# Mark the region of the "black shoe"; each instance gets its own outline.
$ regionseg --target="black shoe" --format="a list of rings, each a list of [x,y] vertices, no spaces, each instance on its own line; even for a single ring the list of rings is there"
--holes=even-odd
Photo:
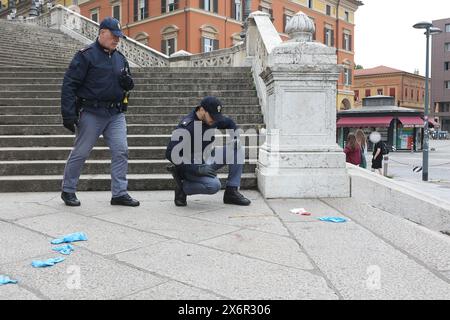
[[[77,198],[75,193],[71,193],[65,192],[64,191],[61,193],[61,197],[64,202],[67,206],[80,206],[81,203],[80,202]]]
[[[187,197],[183,190],[183,183],[180,174],[179,175],[177,168],[172,165],[167,167],[167,171],[169,171],[172,175],[174,179],[176,184],[175,191],[175,197],[174,201],[176,206],[186,206],[187,204],[187,200],[186,202]]]
[[[125,194],[125,195],[117,197],[113,197],[111,200],[111,205],[115,205],[130,206],[135,207],[140,205],[140,202],[134,199],[127,194]]]
[[[224,195],[223,200],[225,204],[233,204],[237,205],[246,206],[250,205],[251,201],[245,197],[239,192],[237,187],[226,187],[226,189]]]

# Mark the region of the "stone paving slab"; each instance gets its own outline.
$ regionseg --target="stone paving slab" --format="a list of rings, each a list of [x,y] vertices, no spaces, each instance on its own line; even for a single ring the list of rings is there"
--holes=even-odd
[[[197,242],[238,230],[238,228],[223,225],[207,221],[174,215],[173,214],[156,212],[157,211],[145,212],[140,211],[134,212],[125,211],[121,213],[115,213],[96,216],[98,218],[107,221],[113,222],[138,229],[144,231],[163,236],[191,242]]]
[[[328,205],[316,199],[280,199],[276,200],[268,200],[267,202],[270,207],[275,211],[280,219],[285,222],[315,222],[319,217],[328,216],[344,217],[342,214]],[[295,208],[304,208],[307,212],[311,213],[311,216],[303,216],[298,214],[294,214],[289,211]]]
[[[240,211],[233,208],[228,208],[220,210],[197,214],[195,217],[200,220],[204,220],[240,228],[244,228],[267,232],[284,236],[288,236],[288,231],[281,223],[278,217],[274,216],[273,213],[262,213],[257,210],[253,211],[251,208],[247,208],[247,212]]]
[[[267,233],[248,230],[241,230],[229,234],[205,241],[200,242],[200,244],[232,253],[237,253],[249,257],[260,259],[265,261],[290,267],[308,270],[314,269],[309,259],[294,240],[290,238]]]
[[[190,286],[174,281],[169,281],[154,287],[126,297],[122,298],[122,300],[219,300],[224,298],[209,291],[200,289]]]
[[[35,268],[31,267],[31,260],[26,260],[2,266],[2,271],[10,275],[21,283],[30,287],[39,292],[48,299],[60,300],[61,299],[116,299],[150,288],[168,280],[164,278],[150,274],[88,252],[86,250],[80,249],[68,256],[66,260],[52,267],[46,268]],[[41,260],[52,256],[48,254],[37,258]],[[79,286],[76,278],[79,274]],[[0,286],[0,293],[4,289]]]
[[[74,214],[60,212],[59,214],[19,220],[15,223],[48,235],[54,238],[58,238],[62,236],[76,232],[83,232],[88,236],[88,241],[75,242],[76,246],[88,248],[90,250],[104,255],[108,255],[153,244],[162,241],[166,241],[167,238],[147,233],[93,218]],[[48,244],[46,248],[51,249],[52,245]]]
[[[50,250],[50,238],[35,232],[33,232],[22,227],[12,224],[0,221],[0,246],[1,250],[0,259],[0,266],[4,264],[29,258],[44,254]]]
[[[357,201],[354,199],[327,199],[323,201],[340,210],[360,224],[387,240],[399,248],[404,250],[431,267],[441,271],[450,270],[450,237],[419,225],[392,214]]]
[[[0,300],[41,300],[41,299],[31,292],[23,288],[19,285],[15,285],[9,284],[10,285],[6,285],[0,286]]]
[[[344,299],[450,299],[450,286],[448,282],[436,276],[433,272],[414,261],[409,257],[378,238],[369,231],[353,222],[342,223],[338,224],[318,221],[313,223],[288,223],[288,226],[298,241],[321,270],[337,289]]]
[[[145,192],[131,192],[142,203],[138,208],[110,206],[110,192],[79,192],[82,207],[72,208],[64,206],[58,193],[38,193],[0,194],[6,212],[0,208],[0,273],[20,281],[17,285],[0,286],[0,299],[349,299],[450,299],[450,277],[448,237],[379,210],[365,206],[354,199],[279,199],[266,201],[256,191],[242,190],[253,202],[248,208],[222,204],[223,191],[211,196],[188,196],[188,207],[178,208],[173,205],[173,191]],[[51,268],[37,269],[31,267],[31,260],[58,256],[51,248],[50,239],[76,231],[87,232],[89,241],[75,243],[76,249],[65,261]],[[318,216],[332,216],[351,218],[347,223],[339,224],[317,221]],[[80,270],[81,282],[78,290],[71,286],[74,268]],[[289,209],[302,207],[313,214],[309,217],[290,213]]]
[[[27,197],[25,202],[19,194],[15,193],[14,195],[2,194],[1,199],[2,199],[0,219],[3,220],[13,221],[18,219],[36,216],[40,215],[53,214],[58,212],[58,210],[46,204],[55,198],[55,193],[38,196]]]
[[[117,255],[118,259],[146,270],[157,273],[200,288],[207,288],[225,297],[233,299],[337,299],[337,295],[329,288],[323,278],[310,272],[269,263],[248,258],[242,256],[182,242],[175,240]]]

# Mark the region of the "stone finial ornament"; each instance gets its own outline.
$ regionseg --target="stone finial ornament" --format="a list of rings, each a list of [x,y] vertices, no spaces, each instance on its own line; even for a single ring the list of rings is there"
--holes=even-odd
[[[289,41],[294,42],[308,42],[312,41],[312,36],[315,31],[315,27],[313,21],[303,12],[300,11],[292,17],[287,24],[285,31],[291,38]]]

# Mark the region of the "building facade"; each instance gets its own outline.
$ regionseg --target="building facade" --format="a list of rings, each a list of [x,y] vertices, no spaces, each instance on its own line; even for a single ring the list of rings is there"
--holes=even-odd
[[[383,141],[397,150],[412,150],[416,151],[422,149],[423,129],[424,122],[423,118],[423,114],[420,110],[400,107],[395,104],[395,98],[391,96],[376,95],[362,98],[363,102],[361,108],[349,110],[344,110],[337,113],[337,141],[340,146],[344,147],[349,132],[354,132],[358,129],[362,129],[368,137],[373,130],[379,132]],[[372,150],[372,143],[368,140],[369,150]]]
[[[400,70],[383,66],[379,66],[374,68],[355,70],[354,81],[354,91],[355,107],[361,107],[363,98],[379,95],[391,96],[395,98],[395,104],[399,107],[408,108],[423,111],[424,107],[425,89],[425,77]]]
[[[289,39],[284,32],[287,23],[292,16],[299,11],[304,11],[314,22],[316,29],[314,37],[315,40],[336,48],[338,63],[343,65],[344,69],[338,82],[337,109],[352,109],[354,100],[353,81],[354,57],[354,19],[355,13],[362,2],[355,0],[78,0],[81,14],[95,21],[100,21],[107,16],[113,16],[120,21],[126,35],[142,43],[169,55],[180,50],[184,50],[193,53],[200,53],[230,47],[242,41],[240,35],[246,18],[251,12],[259,10],[271,15],[273,23],[283,39]]]
[[[336,48],[337,60],[344,67],[338,81],[336,104],[338,109],[353,109],[355,100],[353,87],[354,77],[354,22],[355,12],[363,3],[358,0],[44,0],[67,6],[74,4],[80,6],[80,14],[98,22],[110,15],[119,20],[126,35],[150,47],[169,55],[181,50],[193,53],[200,53],[230,47],[242,41],[241,35],[245,20],[250,13],[259,10],[267,13],[271,16],[274,25],[284,40],[289,38],[284,32],[289,19],[300,10],[313,20],[316,30],[314,36],[314,40]],[[5,18],[9,11],[10,3],[14,2],[17,12],[16,16],[28,16],[32,0],[0,0],[9,3],[5,10],[0,11],[0,18]]]
[[[15,18],[25,17],[23,18],[29,17],[31,7],[32,7],[32,0],[0,0],[0,19],[6,19],[8,15],[10,15],[14,8],[15,11]],[[47,4],[51,4],[53,6],[59,4],[68,7],[74,4],[75,5],[77,4],[77,0],[40,0],[38,1],[34,0],[35,3],[39,3],[38,13],[43,12],[41,13],[47,12],[48,9]]]
[[[430,116],[438,120],[440,125],[440,129],[446,131],[450,131],[450,18],[433,21],[433,26],[440,28],[444,32],[432,36],[431,65],[432,84],[431,91],[431,101]]]

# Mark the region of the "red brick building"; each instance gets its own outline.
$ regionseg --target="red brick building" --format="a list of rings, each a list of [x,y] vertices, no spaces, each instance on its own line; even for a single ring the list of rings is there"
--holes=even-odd
[[[398,107],[402,107],[420,110],[424,110],[425,82],[425,77],[400,70],[384,66],[379,66],[374,68],[355,70],[354,75],[355,106],[359,108],[362,104],[362,99],[366,97],[378,95],[391,96],[395,98],[395,103]]]
[[[283,39],[288,38],[284,31],[286,24],[295,13],[302,11],[312,18],[316,27],[315,40],[336,48],[338,63],[344,66],[338,85],[337,109],[347,109],[353,107],[354,93],[352,86],[353,82],[354,56],[354,14],[362,2],[357,0],[86,0],[79,0],[78,4],[81,9],[81,14],[96,21],[100,21],[107,16],[114,16],[120,21],[126,35],[138,41],[169,55],[180,50],[197,53],[230,47],[241,41],[240,34],[242,30],[243,22],[250,12],[260,10],[268,13],[272,16],[273,22]]]

